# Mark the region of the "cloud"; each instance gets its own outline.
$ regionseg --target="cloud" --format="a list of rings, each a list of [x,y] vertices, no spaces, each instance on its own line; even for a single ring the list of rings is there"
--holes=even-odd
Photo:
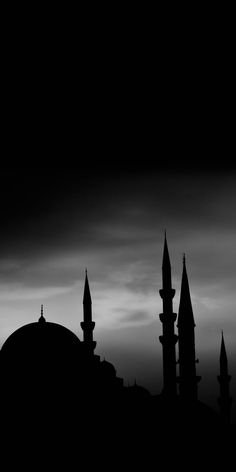
[[[74,178],[68,181],[61,179],[56,183],[52,178],[48,179],[44,194],[38,194],[31,181],[30,187],[13,189],[12,202],[5,212],[10,214],[14,208],[14,203],[20,206],[20,220],[14,212],[12,218],[8,217],[7,225],[2,224],[0,251],[4,254],[24,254],[25,258],[32,253],[40,256],[45,253],[78,248],[83,249],[93,247],[95,243],[100,248],[118,245],[135,244],[142,239],[144,244],[148,243],[149,238],[155,231],[157,239],[166,227],[175,238],[182,232],[188,234],[190,229],[205,228],[235,228],[234,210],[236,197],[233,176],[228,176],[211,178],[209,174],[200,176],[156,172],[152,174],[138,175],[124,174],[123,178],[111,176],[98,179],[93,175],[90,179],[78,179],[77,185]]]
[[[125,323],[138,323],[142,322],[153,321],[153,320],[149,311],[141,310],[133,309],[135,310],[129,309],[131,310],[123,309],[116,309],[116,312],[123,312],[123,314],[121,318],[119,318],[120,320],[121,321]]]
[[[24,300],[22,301],[33,300],[44,300],[48,298],[69,293],[72,289],[69,287],[59,287],[55,286],[51,287],[47,286],[48,287],[42,287],[34,288],[20,284],[2,285],[1,283],[0,288],[0,302],[10,302]]]

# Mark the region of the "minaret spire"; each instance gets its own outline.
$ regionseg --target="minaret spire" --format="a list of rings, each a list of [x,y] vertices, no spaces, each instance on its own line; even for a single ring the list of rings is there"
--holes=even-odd
[[[85,275],[84,293],[83,298],[83,320],[81,323],[81,327],[83,331],[83,339],[84,343],[87,347],[89,352],[92,354],[96,346],[96,342],[94,341],[93,340],[93,331],[95,327],[95,322],[92,321],[92,302],[88,278],[87,270],[86,268]]]
[[[166,231],[165,229],[164,246],[163,254],[162,267],[163,287],[170,289],[172,288],[171,273],[171,267],[169,254],[167,242]]]
[[[220,408],[221,417],[222,421],[226,425],[230,423],[230,413],[232,401],[229,390],[229,385],[231,377],[228,373],[228,362],[223,333],[222,331],[221,343],[220,358],[220,374],[217,378],[220,385],[220,396],[218,401]]]
[[[175,294],[175,290],[172,288],[171,271],[171,267],[166,234],[165,230],[162,269],[162,289],[158,290],[163,301],[163,312],[159,315],[163,328],[163,335],[159,337],[159,339],[162,345],[163,353],[163,396],[166,398],[172,398],[176,396],[176,358],[175,345],[178,338],[174,332],[174,325],[177,315],[173,311],[173,298]]]
[[[87,268],[85,271],[85,278],[84,291],[83,300],[84,310],[84,314],[86,318],[86,321],[91,321],[92,319],[92,302],[91,297],[89,284],[88,279]]]
[[[179,376],[178,380],[180,397],[187,401],[193,401],[197,400],[197,385],[200,380],[200,377],[196,375],[196,362],[198,362],[195,357],[195,335],[194,331],[195,325],[191,300],[188,278],[186,267],[186,258],[184,253],[183,258],[183,267],[181,287],[178,320],[179,354]]]
[[[222,334],[221,342],[220,359],[220,371],[225,374],[228,375],[228,361],[227,356],[224,339],[223,332],[222,330],[221,334]]]
[[[188,278],[186,266],[186,257],[184,253],[183,255],[183,265],[182,280],[181,284],[180,301],[178,319],[178,325],[182,323],[182,321],[185,325],[187,323],[192,326],[195,327],[194,317],[192,307]]]

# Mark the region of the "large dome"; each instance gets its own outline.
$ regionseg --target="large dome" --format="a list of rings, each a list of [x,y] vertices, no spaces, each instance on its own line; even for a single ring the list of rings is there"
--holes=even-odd
[[[65,327],[56,323],[48,322],[39,320],[39,321],[22,326],[10,335],[2,346],[2,353],[12,353],[20,355],[24,353],[28,355],[35,353],[43,354],[44,351],[55,353],[63,352],[65,355],[65,351],[75,349],[81,349],[81,343],[78,337],[71,331]]]
[[[10,335],[3,345],[0,354],[0,359],[2,378],[2,387],[4,398],[6,399],[12,396],[12,402],[18,409],[23,404],[41,403],[44,396],[43,404],[46,409],[45,401],[56,407],[59,403],[72,401],[72,395],[83,395],[83,391],[87,388],[87,367],[88,363],[87,356],[84,345],[74,333],[60,324],[49,322],[48,323],[42,315],[38,322],[27,324],[18,329]]]
[[[28,324],[21,327],[11,334],[2,346],[1,353],[1,364],[5,372],[12,371],[16,376],[18,371],[19,373],[32,376],[34,372],[36,376],[41,372],[45,376],[46,374],[51,375],[56,372],[62,374],[70,371],[71,372],[77,369],[83,369],[85,352],[83,344],[73,332],[61,325],[51,322],[47,322],[42,315],[38,322]]]

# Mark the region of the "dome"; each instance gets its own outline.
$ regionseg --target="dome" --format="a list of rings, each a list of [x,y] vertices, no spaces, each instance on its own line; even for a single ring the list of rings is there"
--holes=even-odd
[[[79,338],[71,331],[63,326],[59,324],[45,321],[43,323],[39,321],[38,323],[30,323],[26,325],[22,326],[9,336],[5,342],[2,347],[2,351],[8,351],[15,348],[24,349],[28,346],[36,348],[38,342],[52,342],[54,346],[59,342],[61,347],[62,347],[61,343],[66,344],[70,343],[75,344],[80,344]]]
[[[62,398],[66,398],[67,392],[72,392],[78,390],[78,385],[86,385],[86,374],[87,358],[83,343],[79,339],[73,332],[58,323],[47,322],[42,315],[39,321],[22,326],[10,335],[3,345],[0,354],[1,369],[4,387],[7,396],[11,392],[17,391],[18,398],[24,398],[29,400],[29,394],[38,401],[43,392],[47,392],[47,398],[51,397],[55,402],[55,396]]]
[[[104,372],[108,375],[115,377],[116,375],[116,370],[114,366],[109,362],[104,359],[101,363],[101,366]]]
[[[77,336],[71,331],[60,324],[38,320],[39,322],[30,323],[19,328],[9,336],[3,345],[1,352],[4,354],[13,352],[19,355],[27,351],[27,355],[36,351],[42,353],[46,351],[65,351],[67,349],[80,348],[82,344]]]
[[[90,364],[85,346],[73,332],[60,324],[47,322],[42,315],[39,321],[22,326],[10,335],[3,345],[0,354],[0,360],[2,380],[1,389],[2,401],[12,406],[16,415],[27,410],[30,418],[30,411],[35,415],[56,415],[67,414],[78,400],[84,401],[91,385],[90,377],[94,375],[93,368]]]

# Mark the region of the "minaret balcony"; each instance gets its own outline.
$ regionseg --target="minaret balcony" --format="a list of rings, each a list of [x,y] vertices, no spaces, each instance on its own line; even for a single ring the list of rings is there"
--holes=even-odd
[[[175,345],[176,344],[178,340],[178,336],[174,334],[170,335],[167,336],[165,335],[161,335],[160,334],[159,339],[162,345],[169,345],[170,343]]]
[[[159,293],[162,299],[165,299],[163,298],[169,299],[167,298],[173,299],[175,295],[175,289],[171,288],[163,288],[159,290]]]
[[[82,330],[94,330],[95,326],[95,322],[93,321],[83,321],[80,323]]]
[[[163,323],[170,324],[174,324],[176,320],[177,316],[177,314],[172,312],[168,313],[163,313],[159,314],[160,321]]]

